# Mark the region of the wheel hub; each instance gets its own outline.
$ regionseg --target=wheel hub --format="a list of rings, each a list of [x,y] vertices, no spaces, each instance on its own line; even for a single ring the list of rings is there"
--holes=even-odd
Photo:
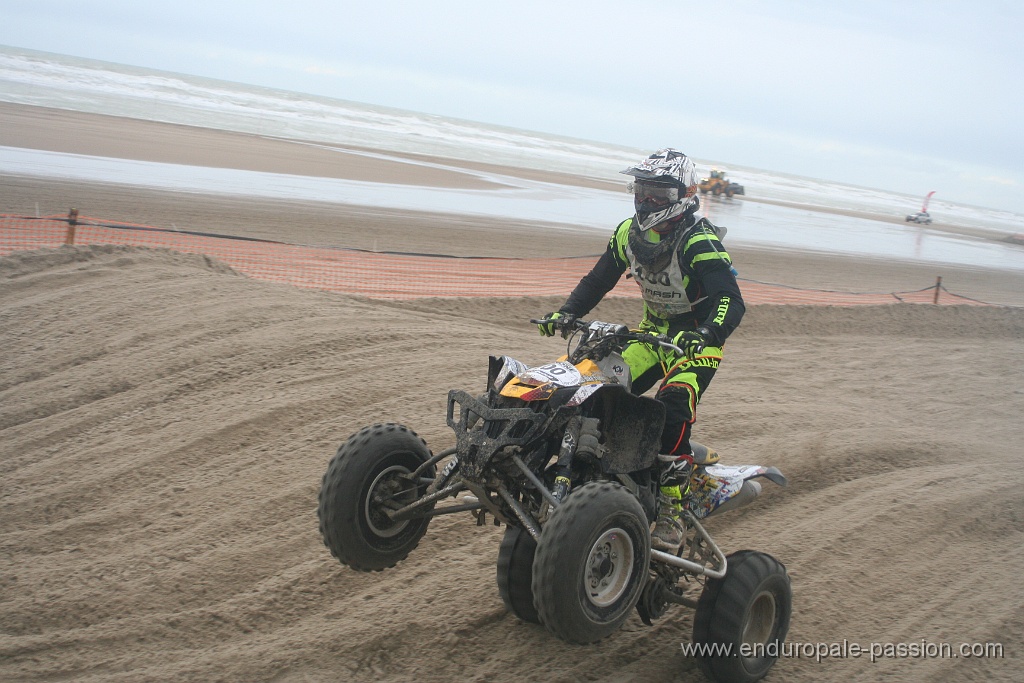
[[[386,501],[397,501],[396,497],[403,489],[407,488],[401,475],[408,474],[409,470],[403,466],[393,465],[380,472],[371,484],[365,501],[364,514],[367,524],[372,532],[378,536],[387,538],[398,534],[408,525],[409,520],[394,521],[385,513]],[[414,499],[416,491],[412,492]]]
[[[633,571],[632,561],[634,553],[633,544],[628,534],[622,529],[616,528],[607,531],[599,537],[592,547],[586,564],[585,589],[589,601],[599,607],[605,607],[617,601],[627,588]]]
[[[752,645],[766,644],[773,631],[777,611],[774,595],[770,592],[764,592],[757,596],[751,605],[743,631],[743,642]]]

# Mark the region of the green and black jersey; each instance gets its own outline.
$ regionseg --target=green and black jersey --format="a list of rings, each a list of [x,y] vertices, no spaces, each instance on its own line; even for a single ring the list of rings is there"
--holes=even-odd
[[[703,217],[684,230],[681,226],[662,237],[652,230],[634,234],[634,239],[646,240],[647,246],[654,246],[661,240],[674,240],[672,257],[658,261],[663,265],[653,267],[649,258],[646,266],[630,246],[630,233],[635,219],[630,218],[620,223],[609,242],[607,249],[589,273],[583,277],[560,310],[581,317],[589,313],[616,284],[627,269],[640,288],[644,300],[645,318],[659,327],[671,327],[673,331],[706,327],[716,339],[710,340],[720,346],[740,322],[745,310],[730,258],[721,241],[714,225]]]

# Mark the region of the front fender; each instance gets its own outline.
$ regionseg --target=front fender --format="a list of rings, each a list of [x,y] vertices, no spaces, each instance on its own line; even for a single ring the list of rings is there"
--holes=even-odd
[[[633,395],[620,385],[605,384],[589,396],[585,404],[585,412],[590,416],[599,418],[602,437],[603,454],[601,458],[601,469],[606,474],[626,474],[648,469],[653,466],[660,449],[662,432],[665,418],[665,406],[658,399]]]

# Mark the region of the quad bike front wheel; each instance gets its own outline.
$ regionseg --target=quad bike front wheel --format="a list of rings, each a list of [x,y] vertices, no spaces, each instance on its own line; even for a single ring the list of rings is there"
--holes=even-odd
[[[506,609],[522,620],[532,623],[541,623],[535,606],[532,587],[533,565],[537,544],[531,534],[521,527],[507,526],[499,551],[496,576],[499,592]]]
[[[319,527],[324,543],[334,556],[345,565],[360,571],[377,571],[393,566],[409,555],[426,531],[430,518],[422,517],[395,521],[385,511],[412,503],[426,492],[426,484],[411,481],[408,476],[430,458],[430,452],[426,444],[415,432],[399,424],[387,423],[363,428],[344,443],[330,462],[322,481],[318,507]],[[420,474],[422,478],[434,478],[434,467]]]
[[[631,613],[647,580],[650,557],[650,531],[646,516],[638,500],[622,486],[611,482],[590,482],[573,491],[551,514],[540,535],[534,561],[532,586],[535,606],[541,622],[554,634],[570,643],[585,644],[596,642],[616,631]]]
[[[705,646],[705,655],[698,658],[699,665],[707,677],[720,683],[748,683],[763,678],[777,659],[789,628],[792,606],[791,585],[785,567],[771,555],[744,549],[727,557],[727,573],[723,579],[708,579],[698,603],[694,620],[693,643]]]

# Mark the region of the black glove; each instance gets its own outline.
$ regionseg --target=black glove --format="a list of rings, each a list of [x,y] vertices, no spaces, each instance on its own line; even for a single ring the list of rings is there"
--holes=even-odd
[[[538,328],[542,336],[554,336],[556,332],[556,327],[554,322],[550,322],[546,323],[538,323]],[[562,319],[566,315],[558,311],[546,314],[543,319],[550,320]]]
[[[701,327],[695,330],[681,332],[674,337],[673,344],[682,349],[684,355],[688,361],[693,361],[698,354],[707,346],[713,344],[712,335],[710,331],[705,327]]]

